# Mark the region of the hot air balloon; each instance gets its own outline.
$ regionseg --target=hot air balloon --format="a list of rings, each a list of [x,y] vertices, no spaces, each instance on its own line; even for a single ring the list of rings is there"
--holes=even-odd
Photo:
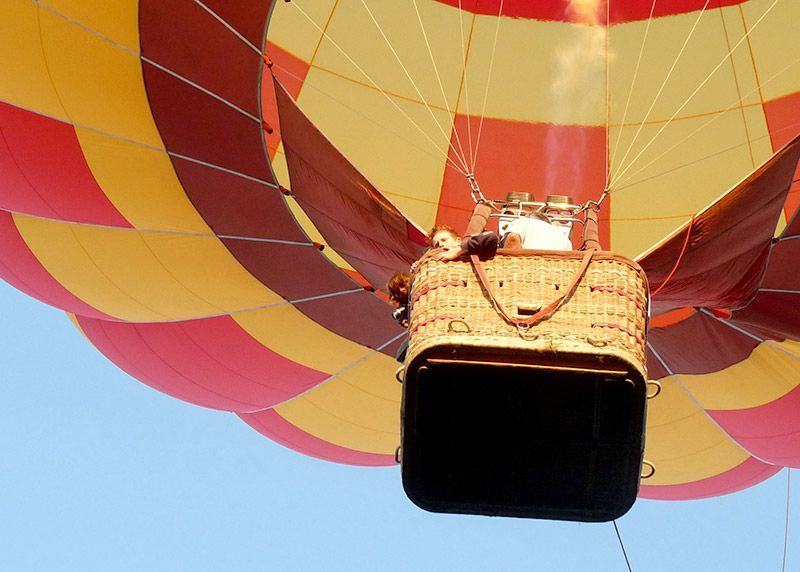
[[[795,3],[783,0],[592,1],[414,0],[407,2],[146,0],[112,3],[9,0],[2,5],[0,105],[0,276],[13,286],[70,314],[77,328],[109,359],[141,382],[190,403],[233,412],[251,427],[287,447],[329,461],[368,466],[392,465],[399,438],[395,351],[404,335],[380,293],[381,279],[421,254],[422,230],[443,221],[462,229],[472,205],[469,174],[490,199],[518,190],[571,195],[579,202],[602,200],[599,229],[605,247],[637,259],[648,272],[653,303],[647,370],[664,388],[648,412],[646,457],[658,468],[639,495],[659,499],[698,499],[742,490],[799,461],[798,373],[797,176],[794,172],[800,86]],[[279,115],[271,74],[338,153],[287,146],[292,119]],[[292,161],[329,176],[313,188],[339,190],[336,195],[295,190],[287,172]]]

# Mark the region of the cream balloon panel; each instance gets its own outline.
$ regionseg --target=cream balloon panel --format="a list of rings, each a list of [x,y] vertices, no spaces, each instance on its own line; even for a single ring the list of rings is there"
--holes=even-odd
[[[790,33],[791,16],[797,8],[783,2],[758,23],[758,18],[770,7],[768,2],[747,2],[745,7],[735,6],[655,19],[649,27],[646,20],[617,25],[610,28],[556,22],[463,15],[464,36],[456,9],[435,2],[420,3],[422,20],[429,31],[447,101],[459,96],[459,113],[467,112],[467,97],[461,90],[462,36],[470,42],[466,78],[472,113],[479,114],[488,81],[496,29],[498,34],[486,112],[489,117],[586,125],[605,124],[606,62],[608,66],[612,122],[621,122],[643,41],[645,47],[628,114],[630,121],[643,120],[666,78],[670,76],[649,115],[652,120],[666,120],[674,114],[689,116],[718,111],[742,100],[746,104],[761,102],[753,57],[761,69],[763,62],[786,61],[774,52],[797,53],[796,34]],[[328,20],[321,6],[316,21],[328,23],[327,32],[343,50],[383,88],[408,99],[420,99],[368,12],[360,5],[337,7]],[[424,96],[436,106],[444,105],[412,3],[368,3],[373,14]],[[269,38],[296,55],[317,66],[360,83],[370,83],[320,32],[305,34],[308,23],[298,25],[298,34],[286,34],[287,23],[297,18],[297,9],[289,5],[275,7]],[[703,83],[703,87],[687,103],[687,97]],[[797,89],[777,89],[779,96]],[[749,29],[753,36],[744,38]]]
[[[749,37],[749,45],[759,78],[762,100],[767,101],[800,91],[800,36],[797,32],[797,24],[800,19],[800,3],[796,2],[765,0],[750,0],[741,6],[742,17],[751,33]],[[760,24],[757,22],[766,14]]]
[[[274,2],[269,21],[268,39],[305,62],[311,62],[323,36],[323,32],[334,9],[338,4],[337,0],[299,0],[295,2]]]
[[[480,116],[485,108],[486,117],[532,122],[553,123],[563,125],[604,125],[606,116],[605,83],[605,28],[567,23],[505,18],[498,19],[489,15],[476,18],[471,40],[468,65],[465,75],[469,100],[464,96],[460,97],[459,113]]]
[[[729,107],[760,102],[754,71],[748,56],[747,44],[743,42],[731,53],[744,34],[736,6],[723,10],[710,10],[698,17],[699,12],[655,19],[648,28],[647,20],[611,27],[609,34],[610,66],[609,70],[611,113],[611,124],[630,123],[639,123],[645,120],[657,122],[668,120],[674,116],[688,117],[714,113]]]
[[[372,81],[386,91],[406,99],[426,102],[439,109],[454,109],[459,90],[464,59],[462,50],[460,21],[465,22],[464,33],[469,31],[469,17],[450,7],[436,2],[417,2],[420,14],[436,65],[432,63],[424,35],[412,2],[366,2],[369,12],[359,1],[340,5],[332,15],[327,31],[329,39],[323,39],[311,64],[339,76],[373,87]]]
[[[638,135],[639,125],[623,127],[621,137],[618,128],[612,128],[609,133],[610,141],[619,141],[611,167],[611,249],[629,256],[635,256],[686,222],[694,215],[736,184],[771,154],[771,147],[761,106],[748,110],[737,109],[709,117],[704,116],[673,121],[662,131],[663,124],[646,124]]]
[[[303,110],[349,160],[408,217],[424,228],[433,224],[446,162],[445,157],[449,145],[452,116],[446,112],[438,109],[431,112],[418,102],[393,97],[391,102],[378,91],[312,67],[298,101]]]

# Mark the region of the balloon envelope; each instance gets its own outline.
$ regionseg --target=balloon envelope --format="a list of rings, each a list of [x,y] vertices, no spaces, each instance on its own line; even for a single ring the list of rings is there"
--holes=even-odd
[[[465,173],[473,172],[490,199],[518,190],[596,200],[609,188],[601,214],[601,237],[606,247],[632,257],[659,243],[765,162],[800,131],[800,39],[794,30],[800,7],[789,1],[729,0],[667,2],[517,1],[312,2],[144,0],[100,3],[11,1],[3,4],[0,43],[4,76],[0,83],[0,276],[19,289],[72,314],[77,326],[110,360],[146,384],[191,403],[234,412],[258,431],[303,453],[343,463],[390,466],[399,438],[395,350],[404,331],[391,320],[389,307],[333,248],[319,249],[324,239],[295,201],[280,190],[290,187],[272,84],[262,53],[300,108],[366,179],[420,229],[443,221],[463,230],[472,204]],[[797,291],[797,182],[781,210],[768,264],[755,298],[739,308],[676,308],[653,319],[651,376],[664,384],[664,393],[650,405],[646,457],[658,467],[641,494],[658,498],[696,498],[740,490],[800,461]]]

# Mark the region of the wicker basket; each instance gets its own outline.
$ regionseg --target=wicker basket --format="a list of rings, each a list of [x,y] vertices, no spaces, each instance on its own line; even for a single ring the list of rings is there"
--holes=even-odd
[[[648,287],[643,271],[635,263],[609,252],[594,252],[591,262],[582,252],[499,251],[495,257],[482,263],[484,283],[471,262],[422,260],[412,276],[410,343],[405,364],[402,412],[402,475],[405,492],[417,505],[430,511],[590,521],[612,520],[624,514],[635,501],[642,467],[647,386],[644,362],[648,309]]]
[[[609,252],[597,252],[574,293],[552,317],[528,329],[516,327],[503,319],[482,287],[469,261],[441,262],[426,258],[420,263],[412,278],[410,338],[406,364],[412,363],[417,356],[437,346],[494,347],[514,351],[521,361],[542,355],[554,356],[566,352],[596,357],[603,355],[614,356],[628,363],[645,377],[645,339],[648,317],[648,286],[643,270],[632,261]],[[500,250],[497,256],[482,262],[498,303],[521,318],[530,315],[564,293],[581,263],[583,255],[578,252],[562,252],[508,251]]]

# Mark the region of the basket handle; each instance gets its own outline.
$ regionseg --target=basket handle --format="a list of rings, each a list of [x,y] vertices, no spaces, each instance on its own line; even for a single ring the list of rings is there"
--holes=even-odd
[[[581,264],[564,294],[534,314],[525,318],[518,318],[509,314],[496,298],[491,288],[483,265],[477,255],[470,255],[470,260],[485,291],[491,300],[496,311],[510,324],[523,328],[529,328],[550,317],[561,307],[574,292],[586,272],[596,250],[592,248],[585,251]]]

